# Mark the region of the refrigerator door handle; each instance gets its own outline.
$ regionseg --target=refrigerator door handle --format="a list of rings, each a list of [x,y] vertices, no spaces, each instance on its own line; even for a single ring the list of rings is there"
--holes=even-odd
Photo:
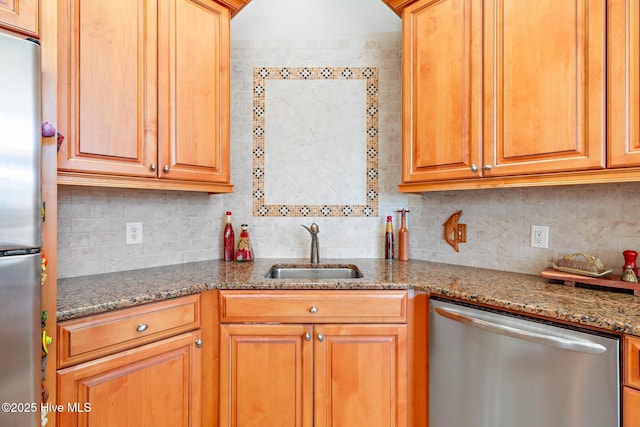
[[[472,327],[506,336],[531,342],[573,351],[582,352],[592,354],[601,354],[607,351],[606,347],[597,343],[586,341],[571,339],[564,337],[528,331],[479,319],[454,311],[435,306],[435,311],[441,316]]]

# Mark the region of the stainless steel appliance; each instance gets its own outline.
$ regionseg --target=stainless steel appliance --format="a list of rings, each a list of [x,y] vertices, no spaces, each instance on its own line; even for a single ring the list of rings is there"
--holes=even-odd
[[[0,81],[0,405],[0,426],[7,427],[40,426],[41,379],[41,285],[41,185],[40,181],[41,151],[41,83],[40,46],[31,41],[0,34],[0,57],[3,63]]]
[[[430,301],[429,350],[429,409],[430,427],[620,427],[619,338],[576,329],[501,312],[433,299]]]

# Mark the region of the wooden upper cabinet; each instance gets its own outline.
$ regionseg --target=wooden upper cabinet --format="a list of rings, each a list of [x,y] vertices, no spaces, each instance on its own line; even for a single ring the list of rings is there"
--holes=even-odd
[[[404,9],[403,20],[403,177],[404,183],[434,180],[480,177],[481,150],[482,64],[482,11],[473,0],[421,0]]]
[[[39,0],[0,0],[0,27],[12,31],[27,35],[32,37],[39,38]]]
[[[59,4],[59,72],[58,103],[59,131],[67,137],[59,155],[59,183],[64,184],[170,189],[221,192],[231,191],[229,180],[230,25],[231,11],[225,4],[210,0],[115,0],[106,2],[97,0],[64,0]],[[237,9],[248,2],[233,0]]]
[[[156,177],[150,165],[157,163],[157,75],[156,71],[157,53],[157,25],[156,18],[157,4],[155,0],[116,0],[107,2],[96,0],[69,0],[60,2],[59,78],[58,103],[59,131],[66,136],[65,142],[61,147],[58,164],[59,170],[133,176]]]
[[[608,5],[608,79],[607,83],[608,97],[608,167],[619,167],[640,166],[640,2],[632,0],[609,0]]]
[[[541,0],[533,2],[507,0],[485,2],[484,44],[484,176],[492,176],[605,168],[605,59],[606,19],[605,2],[597,0]]]
[[[543,0],[532,2],[516,0],[382,0],[403,18],[403,60],[403,180],[400,191],[425,191],[626,180],[627,176],[606,171],[607,123],[606,75],[607,57],[607,7],[613,3],[596,0]],[[626,20],[636,23],[635,35],[628,25],[611,31],[620,35],[618,49],[627,49],[637,43],[637,12]],[[627,61],[628,76],[637,68],[637,57],[622,52],[619,57]],[[631,97],[626,108],[640,111],[637,98]],[[608,19],[623,21],[615,12]],[[625,86],[618,89],[624,102]],[[640,139],[635,141],[640,153]]]
[[[211,1],[177,0],[168,0],[169,7],[160,8],[158,15],[160,33],[158,58],[159,100],[158,134],[161,142],[159,146],[159,174],[160,178],[218,182],[225,183],[229,181],[229,151],[230,47],[229,10]]]

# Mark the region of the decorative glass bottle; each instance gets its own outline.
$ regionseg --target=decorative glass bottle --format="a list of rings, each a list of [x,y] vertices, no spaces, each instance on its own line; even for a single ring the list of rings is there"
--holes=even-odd
[[[224,261],[234,261],[234,250],[235,242],[234,231],[232,226],[231,219],[232,214],[229,210],[226,213],[225,225],[223,237],[224,255]]]
[[[394,260],[394,240],[392,220],[392,216],[387,216],[387,219],[385,231],[385,259],[390,260]]]
[[[241,231],[237,246],[235,260],[238,261],[254,261],[254,254],[252,246],[250,240],[248,232],[248,224],[241,224]]]

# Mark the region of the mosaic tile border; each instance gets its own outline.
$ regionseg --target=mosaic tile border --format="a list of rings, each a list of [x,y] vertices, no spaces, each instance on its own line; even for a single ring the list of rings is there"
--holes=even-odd
[[[377,67],[255,67],[253,75],[253,145],[252,149],[253,167],[253,216],[284,217],[304,217],[308,216],[341,217],[378,216],[378,148],[379,84]],[[340,205],[329,204],[323,205],[304,204],[286,205],[265,204],[265,165],[264,154],[269,147],[265,147],[265,95],[267,88],[266,80],[330,80],[359,79],[364,80],[366,91],[366,105],[362,108],[367,120],[365,132],[367,137],[366,152],[366,204]]]

